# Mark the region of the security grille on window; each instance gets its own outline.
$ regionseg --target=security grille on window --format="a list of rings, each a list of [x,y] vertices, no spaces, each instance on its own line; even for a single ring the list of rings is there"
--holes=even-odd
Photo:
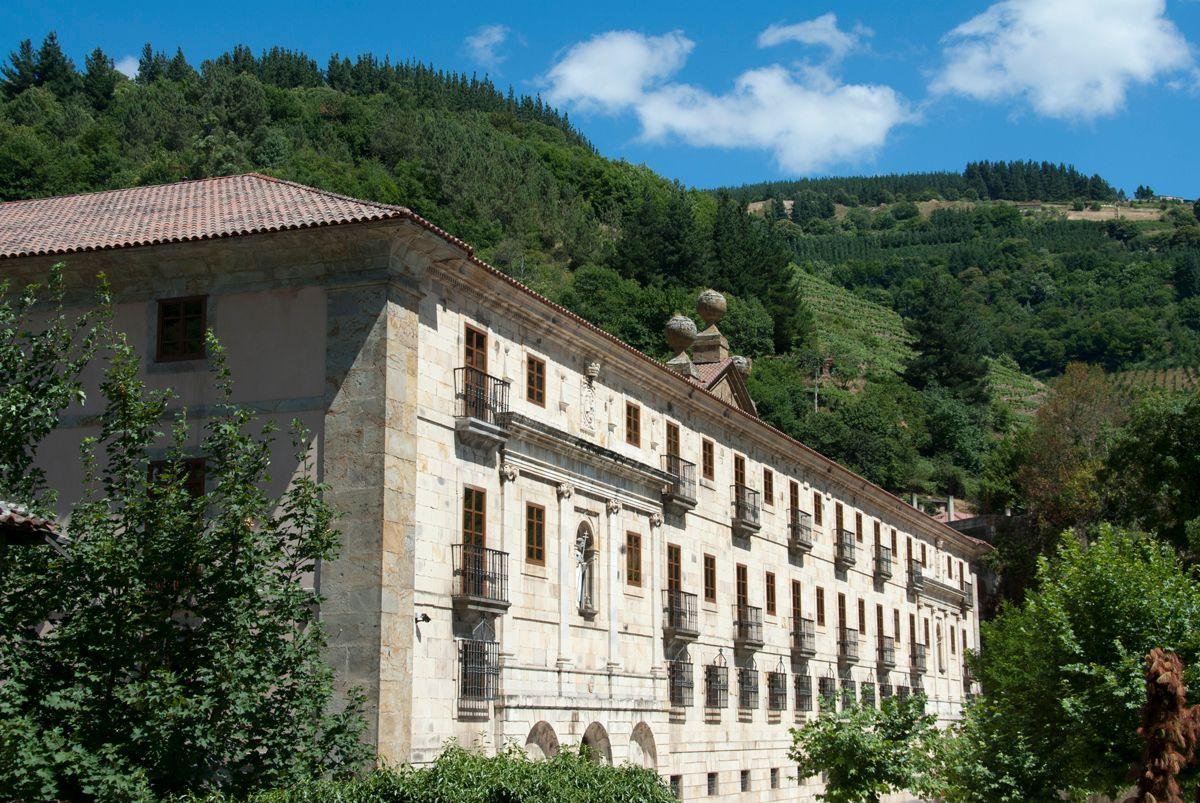
[[[818,681],[819,703],[821,710],[832,710],[836,708],[836,699],[837,691],[835,678],[829,677],[821,677]]]
[[[759,673],[752,663],[750,666],[738,668],[739,698],[739,709],[757,709],[759,698]]]
[[[719,653],[713,664],[707,665],[705,669],[705,702],[707,708],[725,708],[728,704],[728,669],[723,654]]]
[[[714,772],[709,772],[707,775],[707,792],[709,796],[715,796],[719,793],[718,780],[718,773]]]
[[[675,707],[686,707],[692,705],[693,683],[693,668],[691,662],[685,659],[668,661],[668,676],[671,705]]]
[[[468,701],[489,701],[495,699],[499,667],[498,642],[472,639],[464,639],[459,641],[459,698]]]
[[[803,712],[813,711],[812,679],[808,674],[796,674],[794,678],[795,703],[796,711]]]
[[[894,694],[894,690],[891,684],[884,683],[879,685],[879,695],[881,700],[891,698]]]
[[[843,708],[854,704],[857,700],[857,683],[852,680],[843,680],[841,687],[841,696]]]
[[[861,701],[863,706],[876,707],[876,693],[875,684],[870,682],[864,682],[861,686]]]
[[[785,672],[776,671],[768,673],[768,704],[769,710],[778,711],[786,709],[787,699],[786,676]]]

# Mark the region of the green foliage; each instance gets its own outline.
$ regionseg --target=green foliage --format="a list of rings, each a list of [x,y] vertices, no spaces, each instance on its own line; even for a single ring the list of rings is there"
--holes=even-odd
[[[1200,440],[1200,394],[1194,391],[1187,394],[1152,393],[1135,405],[1127,423],[1114,437],[1101,474],[1106,490],[1107,512],[1114,520],[1154,531],[1178,548],[1195,556],[1200,555],[1200,457],[1196,447]]]
[[[200,452],[207,460],[208,493],[194,497],[187,487],[188,422],[181,412],[168,439],[166,468],[149,474],[148,461],[160,452],[170,395],[145,388],[131,347],[117,339],[100,389],[105,402],[98,434],[82,443],[85,496],[71,511],[68,534],[72,542],[63,555],[41,546],[0,562],[0,731],[0,795],[14,799],[148,800],[182,792],[226,789],[239,792],[357,769],[366,758],[360,696],[353,695],[340,710],[333,710],[333,670],[324,662],[325,634],[316,612],[321,597],[301,585],[319,561],[333,559],[339,538],[309,461],[309,436],[295,425],[296,470],[288,489],[275,499],[265,494],[272,432],[252,433],[252,411],[229,404],[232,388],[217,342],[209,342],[216,360],[217,412],[204,423]],[[23,381],[6,392],[18,403],[0,409],[0,427],[7,471],[33,453],[47,430],[42,421],[76,394],[78,368],[63,359],[85,359],[102,333],[86,322],[51,326],[56,335],[25,351],[8,352],[6,368]],[[63,374],[41,402],[23,398],[48,371]],[[11,323],[17,331],[32,324],[27,316]],[[32,407],[32,423],[13,421]],[[23,487],[9,477],[6,490]]]
[[[968,710],[966,721],[942,756],[946,764],[937,774],[954,788],[948,800],[1053,801],[1063,792],[1075,797],[1090,793],[1113,793],[1124,786],[1128,769],[1138,758],[1141,746],[1136,734],[1143,697],[1142,659],[1154,646],[1175,651],[1192,667],[1200,651],[1195,624],[1200,616],[1200,587],[1193,572],[1184,568],[1172,549],[1146,536],[1104,526],[1087,547],[1073,534],[1064,535],[1054,556],[1039,560],[1037,583],[1020,605],[1005,605],[994,620],[982,623],[982,641],[987,648],[969,659],[987,694]]]
[[[56,496],[52,489],[45,488],[45,470],[35,463],[38,448],[58,423],[59,417],[73,405],[82,405],[85,397],[81,375],[107,335],[112,312],[106,285],[101,281],[94,310],[77,317],[64,309],[63,265],[52,266],[45,287],[29,286],[14,298],[6,281],[0,283],[0,374],[6,378],[0,388],[0,497],[48,514]]]
[[[832,706],[824,707],[817,717],[792,730],[793,742],[790,758],[796,762],[798,774],[803,778],[824,774],[826,790],[817,798],[835,803],[860,803],[877,802],[886,794],[922,788],[928,784],[929,756],[936,737],[935,718],[925,713],[925,698],[921,694],[903,700],[893,697],[884,699],[880,708],[852,703],[838,711]]]
[[[245,798],[246,803],[401,803],[540,803],[545,800],[565,803],[669,803],[676,799],[653,770],[627,765],[619,767],[603,766],[571,748],[563,748],[552,758],[534,761],[515,745],[492,757],[451,744],[430,767],[408,767],[380,769],[352,780],[340,781],[314,780]],[[224,798],[209,798],[213,803]]]

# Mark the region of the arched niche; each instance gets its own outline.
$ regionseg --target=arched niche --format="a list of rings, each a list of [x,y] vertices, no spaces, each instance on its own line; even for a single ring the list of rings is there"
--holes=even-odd
[[[559,742],[553,727],[545,721],[540,721],[532,727],[523,746],[531,759],[544,759],[554,757],[559,752]]]
[[[648,724],[641,721],[634,729],[630,738],[629,761],[635,765],[650,769],[657,769],[657,754],[654,736]]]
[[[597,763],[607,765],[612,765],[612,753],[611,744],[606,730],[599,722],[593,722],[586,729],[581,743],[590,758]]]

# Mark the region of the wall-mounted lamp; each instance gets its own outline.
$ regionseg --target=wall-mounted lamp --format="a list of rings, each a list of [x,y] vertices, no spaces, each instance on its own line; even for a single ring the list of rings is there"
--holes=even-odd
[[[426,613],[423,612],[415,617],[416,623],[429,623],[431,620],[430,616]]]

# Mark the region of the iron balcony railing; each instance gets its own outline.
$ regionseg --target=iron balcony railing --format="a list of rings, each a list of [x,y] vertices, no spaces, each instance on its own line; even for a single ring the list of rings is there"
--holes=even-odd
[[[757,709],[759,698],[759,674],[756,668],[750,667],[739,667],[738,672],[738,701],[740,709]]]
[[[740,646],[759,646],[763,645],[762,609],[754,606],[738,604],[734,606],[735,642]]]
[[[470,544],[453,545],[454,577],[453,597],[457,599],[489,605],[508,607],[509,603],[508,584],[508,553]]]
[[[666,454],[662,455],[663,470],[674,478],[667,490],[667,494],[683,502],[689,503],[694,505],[697,499],[696,468],[695,464],[676,455]]]
[[[728,667],[716,664],[710,664],[705,667],[705,705],[709,708],[725,708],[728,704]]]
[[[786,672],[768,672],[767,678],[768,696],[768,710],[777,711],[785,710],[787,706],[787,693]]]
[[[968,610],[972,609],[974,606],[974,587],[972,582],[966,581],[962,583],[963,601],[963,607]]]
[[[803,617],[793,617],[791,624],[791,642],[793,651],[799,655],[808,656],[815,655],[816,647],[815,623],[812,619]]]
[[[919,561],[912,559],[908,559],[908,584],[911,590],[920,590],[924,585],[924,577],[923,568]]]
[[[895,646],[894,640],[886,636],[882,636],[878,638],[877,651],[877,657],[878,663],[882,666],[888,667],[895,666],[896,661]]]
[[[924,674],[927,670],[927,655],[925,645],[921,644],[913,644],[910,651],[911,665],[912,671],[917,674]]]
[[[874,548],[874,553],[875,573],[878,578],[884,579],[892,577],[893,572],[892,567],[892,552],[889,546],[881,544],[876,544]]]
[[[856,561],[856,550],[855,537],[854,533],[848,530],[843,529],[838,531],[836,546],[836,561],[843,565],[853,565]]]
[[[672,589],[666,589],[664,593],[665,626],[670,633],[681,638],[694,638],[698,636],[697,596],[693,594]]]
[[[838,651],[839,659],[849,662],[855,662],[859,660],[860,636],[859,631],[849,628],[842,628],[839,633],[838,642]]]
[[[456,417],[477,419],[492,424],[498,424],[500,417],[509,412],[509,393],[510,383],[471,367],[460,367],[455,370]]]
[[[794,685],[795,707],[796,711],[807,712],[813,710],[813,701],[812,680],[811,676],[804,674],[794,675]]]
[[[741,526],[757,528],[760,522],[760,504],[758,491],[745,485],[735,484],[731,486],[732,513],[735,524]]]
[[[668,661],[668,673],[670,702],[673,707],[687,707],[692,704],[693,688],[693,667],[691,661],[679,660]]]
[[[495,700],[499,674],[499,645],[495,641],[464,639],[459,641],[459,696],[461,700],[477,702]]]
[[[790,508],[789,513],[789,525],[790,547],[795,550],[810,550],[813,544],[812,527],[812,518],[810,514],[796,508]]]

